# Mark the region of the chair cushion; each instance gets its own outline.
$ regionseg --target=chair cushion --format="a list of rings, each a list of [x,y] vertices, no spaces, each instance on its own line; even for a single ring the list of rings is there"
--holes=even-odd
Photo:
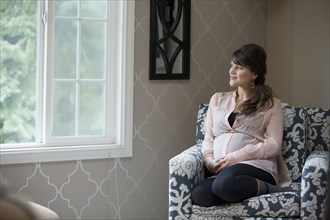
[[[202,207],[197,205],[193,205],[191,219],[195,220],[202,219],[209,219],[207,220],[216,219],[235,219],[234,217],[240,216],[240,218],[244,219],[247,217],[265,217],[288,218],[292,219],[294,218],[298,218],[300,213],[300,199],[299,195],[297,191],[291,192],[286,192],[267,194],[245,200],[241,203],[227,204],[219,206],[206,207]]]

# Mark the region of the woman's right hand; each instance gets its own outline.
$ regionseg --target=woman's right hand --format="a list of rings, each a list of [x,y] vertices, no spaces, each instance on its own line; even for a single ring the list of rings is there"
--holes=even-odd
[[[228,154],[216,160],[211,161],[208,166],[209,171],[214,174],[218,174],[219,173],[226,168],[232,165],[237,162],[233,154]]]
[[[208,170],[213,174],[218,174],[220,172],[221,162],[220,160],[214,160],[210,162],[209,162],[207,166]]]

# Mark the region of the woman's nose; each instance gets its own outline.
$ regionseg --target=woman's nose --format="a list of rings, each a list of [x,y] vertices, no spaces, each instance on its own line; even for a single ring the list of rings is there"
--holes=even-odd
[[[230,67],[229,72],[229,74],[234,74],[235,72],[235,68],[234,67]]]

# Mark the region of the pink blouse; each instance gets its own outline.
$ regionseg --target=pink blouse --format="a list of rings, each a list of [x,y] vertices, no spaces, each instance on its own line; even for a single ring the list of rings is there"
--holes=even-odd
[[[277,183],[278,181],[277,157],[281,152],[283,133],[283,116],[281,103],[279,99],[275,98],[273,107],[264,111],[249,115],[239,115],[231,127],[228,121],[228,117],[235,110],[235,103],[236,91],[232,92],[218,93],[213,95],[210,101],[207,115],[205,121],[205,137],[202,144],[202,149],[204,161],[207,168],[217,159],[225,155],[230,154],[234,156],[236,163],[243,163],[251,165],[264,170],[271,174]]]

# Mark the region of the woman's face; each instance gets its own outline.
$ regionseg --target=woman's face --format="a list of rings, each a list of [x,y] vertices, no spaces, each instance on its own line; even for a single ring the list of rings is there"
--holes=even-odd
[[[255,80],[256,78],[256,74],[252,72],[249,68],[236,64],[233,62],[231,62],[231,66],[229,70],[230,79],[229,83],[231,87],[235,87],[250,88],[251,84],[251,82]]]

